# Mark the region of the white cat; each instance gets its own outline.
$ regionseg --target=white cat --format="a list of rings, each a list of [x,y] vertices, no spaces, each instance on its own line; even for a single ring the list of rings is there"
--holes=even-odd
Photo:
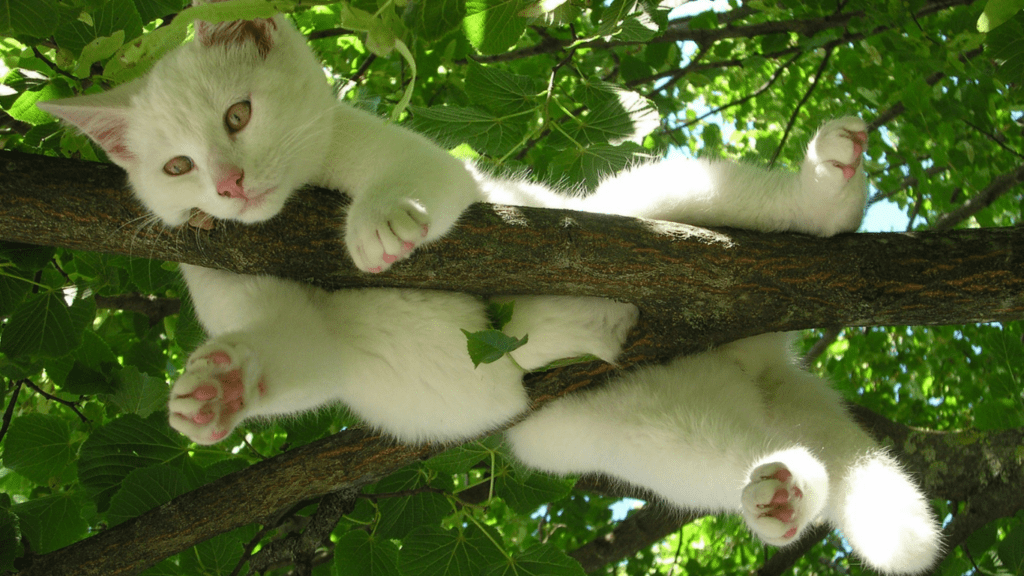
[[[219,25],[197,24],[197,39],[166,55],[146,77],[104,93],[41,104],[42,108],[79,127],[126,170],[138,199],[168,225],[204,225],[211,217],[257,223],[275,216],[296,188],[305,183],[344,190],[352,197],[344,238],[357,267],[376,273],[447,232],[470,202],[483,201],[578,209],[691,223],[826,235],[858,228],[867,192],[860,158],[867,138],[863,121],[848,117],[825,124],[812,141],[799,175],[723,162],[677,160],[639,167],[605,181],[591,196],[569,198],[532,183],[483,177],[422,137],[336,101],[303,37],[281,16],[272,19]],[[836,524],[865,561],[884,572],[915,573],[930,567],[939,552],[938,529],[924,498],[905,473],[851,420],[825,382],[795,367],[784,334],[748,338],[706,353],[632,371],[601,388],[550,403],[507,432],[514,453],[527,465],[561,474],[601,472],[648,489],[678,506],[741,513],[752,531],[770,544],[787,545],[817,518]],[[201,445],[220,441],[245,418],[290,414],[341,401],[369,424],[407,442],[458,442],[499,426],[528,409],[520,369],[507,359],[473,368],[461,330],[482,330],[488,323],[483,300],[472,296],[421,290],[372,289],[326,292],[294,282],[181,265],[198,314],[212,339],[195,351],[170,393],[170,424]],[[528,371],[556,359],[591,353],[612,363],[638,313],[633,305],[594,298],[518,296],[508,334],[529,336],[529,343],[512,355]]]

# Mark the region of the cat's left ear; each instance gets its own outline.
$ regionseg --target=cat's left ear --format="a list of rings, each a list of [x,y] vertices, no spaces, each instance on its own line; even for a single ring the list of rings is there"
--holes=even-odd
[[[126,169],[134,163],[137,158],[127,143],[127,134],[130,118],[129,111],[130,97],[138,88],[138,81],[119,86],[103,93],[42,102],[37,102],[37,107],[74,126],[103,148],[109,158],[116,163]]]
[[[211,23],[200,20],[194,22],[195,27],[196,39],[205,46],[240,44],[253,43],[261,57],[265,59],[274,44],[274,33],[277,29],[277,23],[272,19],[265,19],[259,18],[251,20],[240,20],[215,23]],[[218,2],[225,0],[194,0],[193,5]]]

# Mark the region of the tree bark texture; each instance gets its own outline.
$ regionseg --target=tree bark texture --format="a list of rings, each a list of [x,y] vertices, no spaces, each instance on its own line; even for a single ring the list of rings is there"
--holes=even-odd
[[[616,369],[652,362],[762,332],[845,325],[942,324],[1014,320],[1024,318],[1024,229],[1018,227],[917,234],[850,234],[828,239],[723,229],[709,230],[676,224],[586,213],[485,205],[473,205],[452,233],[381,275],[362,274],[354,268],[341,243],[344,196],[325,190],[304,190],[273,221],[250,227],[221,222],[210,232],[144,225],[146,214],[125,188],[125,176],[117,167],[0,151],[0,239],[191,263],[251,274],[270,274],[309,282],[330,289],[368,286],[452,290],[481,294],[564,294],[604,296],[637,303],[643,314]],[[366,431],[344,432],[278,456],[182,496],[139,517],[35,560],[21,575],[132,575],[168,556],[238,526],[269,520],[275,512],[305,499],[371,483],[401,467],[441,451],[441,446],[403,446]],[[928,495],[975,504],[977,515],[963,514],[950,525],[965,535],[982,519],[1024,508],[1019,489],[1024,475],[1020,454],[1021,429],[998,434],[922,432],[859,410],[857,414],[922,479]],[[526,382],[535,404],[606,379],[616,368],[594,361],[527,377]],[[1015,488],[1017,501],[995,512],[984,512],[992,497],[1008,498]]]

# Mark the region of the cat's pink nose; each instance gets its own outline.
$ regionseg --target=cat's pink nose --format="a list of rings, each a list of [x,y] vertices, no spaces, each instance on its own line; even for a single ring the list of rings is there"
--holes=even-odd
[[[217,191],[219,195],[230,198],[246,198],[246,194],[243,187],[244,172],[237,169],[232,169],[217,183]]]

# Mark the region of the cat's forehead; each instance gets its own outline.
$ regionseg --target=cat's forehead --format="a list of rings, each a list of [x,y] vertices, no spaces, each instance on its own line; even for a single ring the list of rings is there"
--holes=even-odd
[[[194,45],[185,46],[159,62],[150,74],[146,90],[139,103],[143,105],[148,102],[160,107],[199,106],[201,110],[211,106],[221,106],[249,93],[261,74],[256,65],[237,50],[220,50]],[[195,107],[192,112],[200,112]]]

